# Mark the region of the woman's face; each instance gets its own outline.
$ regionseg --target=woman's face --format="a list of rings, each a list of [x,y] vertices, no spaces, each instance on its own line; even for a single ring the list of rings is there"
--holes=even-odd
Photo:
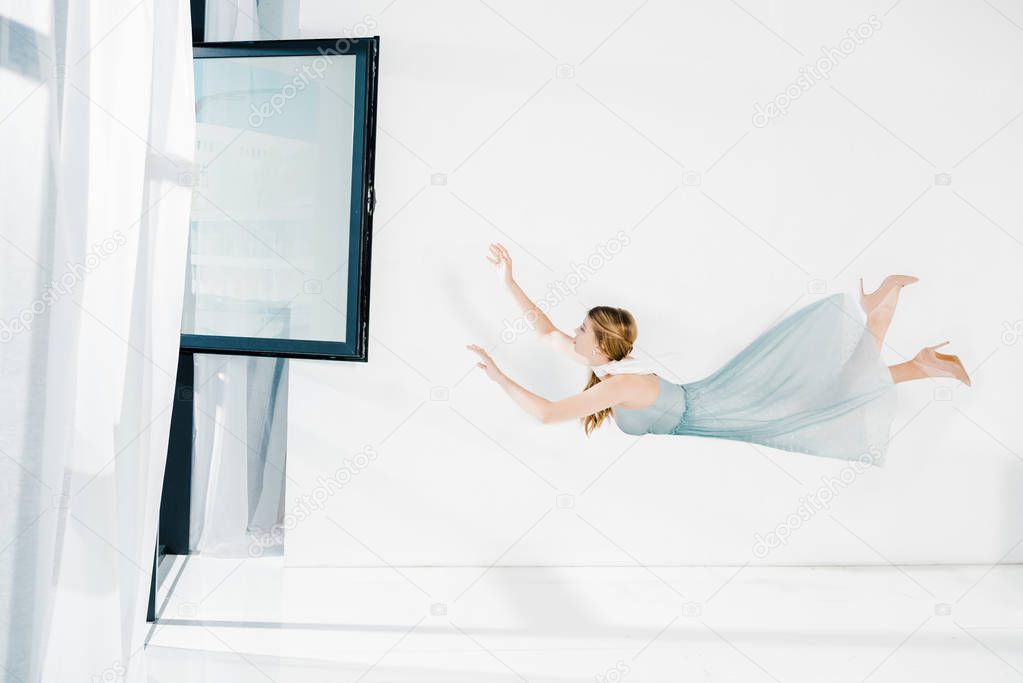
[[[597,345],[595,334],[590,320],[587,315],[575,330],[574,342],[575,352],[582,356],[592,365],[601,364],[607,362],[607,359],[599,349]]]

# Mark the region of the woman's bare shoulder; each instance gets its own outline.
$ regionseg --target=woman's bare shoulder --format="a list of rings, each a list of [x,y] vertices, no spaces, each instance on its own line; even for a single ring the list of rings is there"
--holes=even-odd
[[[659,377],[655,374],[623,374],[616,375],[607,375],[603,382],[613,382],[617,390],[618,403],[629,404],[639,403],[648,404],[655,399],[659,391]]]
[[[609,374],[605,376],[605,381],[612,379],[623,380],[633,383],[644,384],[649,384],[659,380],[659,376],[654,373],[643,374],[629,373],[624,373],[620,374]]]

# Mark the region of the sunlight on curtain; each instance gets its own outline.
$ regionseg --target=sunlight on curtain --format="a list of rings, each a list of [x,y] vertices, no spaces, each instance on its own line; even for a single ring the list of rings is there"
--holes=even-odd
[[[23,681],[145,680],[145,619],[178,351],[194,141],[194,100],[188,3],[124,0],[84,3],[0,1],[0,193],[0,293],[0,474],[4,483],[0,564],[0,645],[5,676]]]

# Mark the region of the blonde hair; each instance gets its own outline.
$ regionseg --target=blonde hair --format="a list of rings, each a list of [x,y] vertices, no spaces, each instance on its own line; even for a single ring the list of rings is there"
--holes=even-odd
[[[625,309],[606,306],[598,306],[589,310],[587,315],[592,327],[598,349],[611,360],[621,360],[630,353],[637,336],[637,328],[634,317]],[[609,407],[580,419],[587,437],[612,413]],[[592,371],[585,389],[588,389],[602,380]]]

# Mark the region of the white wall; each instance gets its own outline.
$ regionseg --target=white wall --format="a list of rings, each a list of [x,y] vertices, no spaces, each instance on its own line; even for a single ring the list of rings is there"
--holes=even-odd
[[[320,0],[300,5],[302,37],[350,36],[360,22],[382,37],[377,172],[379,202],[374,235],[369,364],[291,363],[287,558],[290,565],[697,564],[996,562],[1023,560],[1023,441],[1019,428],[1023,394],[1023,211],[1019,191],[1023,177],[1023,11],[1010,3],[956,2],[604,2],[412,1],[337,3]],[[551,311],[554,322],[571,331],[591,305],[628,307],[640,322],[639,348],[663,360],[665,377],[680,382],[698,379],[718,367],[779,316],[828,292],[854,290],[861,274],[871,289],[890,271],[916,274],[921,282],[905,289],[883,353],[892,364],[912,357],[921,346],[949,340],[974,377],[972,389],[941,379],[902,384],[888,467],[861,473],[822,511],[797,524],[788,543],[760,558],[753,553],[754,536],[772,531],[848,463],[743,444],[686,437],[629,437],[609,424],[588,441],[574,422],[544,427],[525,415],[477,368],[465,343],[482,343],[516,382],[553,399],[581,390],[587,373],[525,337],[502,343],[502,328],[517,312],[483,260],[489,241],[503,241],[513,253],[518,281],[538,298],[621,230],[631,241]],[[771,100],[872,14],[881,26],[764,127],[753,125],[754,106]],[[359,451],[374,456],[341,486],[322,484]],[[574,495],[574,507],[558,508],[558,494]]]

